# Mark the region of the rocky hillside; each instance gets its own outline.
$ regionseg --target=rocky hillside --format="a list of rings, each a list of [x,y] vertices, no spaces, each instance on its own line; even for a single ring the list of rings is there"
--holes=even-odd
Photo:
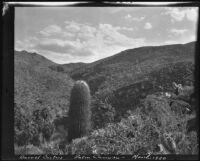
[[[66,73],[71,73],[71,72],[80,68],[88,64],[84,63],[80,63],[82,62],[78,63],[72,63],[60,65],[55,64],[57,65],[48,66],[51,67],[49,68],[55,71]]]
[[[194,59],[195,41],[187,44],[183,44],[160,46],[155,46],[153,47],[149,46],[126,50],[119,53],[115,55],[95,62],[84,66],[78,69],[76,69],[70,73],[71,77],[76,80],[81,79],[85,80],[90,86],[93,95],[99,98],[103,101],[109,102],[115,109],[117,113],[116,117],[117,120],[121,119],[127,110],[133,110],[136,105],[139,104],[140,100],[144,98],[149,94],[165,91],[172,92],[172,82],[184,84],[192,84],[194,79],[193,77],[194,65]]]
[[[76,80],[78,79],[82,79],[86,80],[89,84],[91,88],[93,93],[97,92],[98,90],[105,89],[109,87],[109,90],[115,90],[122,87],[132,84],[139,80],[144,79],[145,75],[151,73],[152,71],[160,69],[171,63],[187,61],[194,62],[194,56],[195,42],[184,44],[185,45],[179,44],[175,45],[157,46],[153,47],[149,46],[132,49],[126,50],[119,53],[115,55],[95,62],[84,66],[84,67],[78,69],[71,72],[71,77]]]
[[[52,110],[54,114],[62,113],[61,109],[66,111],[68,106],[68,101],[70,93],[71,88],[73,84],[73,80],[66,74],[59,73],[50,69],[49,67],[56,64],[46,58],[35,53],[29,53],[25,51],[15,51],[15,75],[14,79],[15,83],[15,104],[18,108],[22,108],[26,112],[30,112],[36,109],[41,108],[47,107]]]

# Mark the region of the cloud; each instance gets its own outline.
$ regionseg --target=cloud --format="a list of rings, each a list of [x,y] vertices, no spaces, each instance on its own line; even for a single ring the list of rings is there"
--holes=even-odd
[[[168,36],[168,40],[167,38],[164,42],[164,44],[182,44],[187,43],[192,41],[196,41],[197,40],[197,36],[196,33],[188,29],[178,29],[172,28],[174,29],[167,30],[169,31]]]
[[[197,8],[193,8],[186,10],[186,15],[187,19],[191,21],[195,21],[196,23],[198,16],[198,8],[196,7]]]
[[[70,23],[71,23],[78,28],[80,29],[75,32],[74,30],[74,36],[81,41],[82,41],[82,45],[84,45],[87,47],[99,47],[107,45],[116,45],[125,46],[135,43],[132,43],[134,39],[128,37],[120,32],[122,30],[131,31],[135,30],[131,27],[119,26],[113,26],[110,24],[101,24],[101,23],[97,26],[96,27],[88,24],[83,24],[67,21],[68,25],[71,26]],[[68,32],[71,32],[71,28],[67,28],[66,26],[65,30],[66,34]]]
[[[196,35],[189,35],[191,36],[186,35],[186,37],[183,33],[183,35],[177,38],[173,38],[172,36],[172,38],[165,41],[164,42],[163,44],[167,44],[165,45],[170,44],[183,44],[188,43],[194,41],[196,41],[197,38]]]
[[[62,30],[59,26],[55,25],[52,25],[48,26],[42,30],[38,32],[40,33],[38,34],[41,34],[43,36],[49,36],[63,32],[62,31]]]
[[[77,33],[77,37],[82,40],[86,40],[86,41],[90,39],[93,39],[94,38],[96,33],[97,33],[97,29],[95,27],[87,25],[83,25],[85,26],[82,26],[80,31]]]
[[[168,40],[164,42],[166,45],[174,44],[178,44],[181,43],[176,40]]]
[[[56,53],[67,55],[82,57],[86,57],[92,55],[93,53],[78,39],[77,39],[73,41],[69,40],[55,39],[48,39],[44,38],[40,40],[40,43],[35,46],[36,49],[46,51],[50,51]]]
[[[15,44],[15,49],[18,50],[26,50],[32,52],[36,51],[35,50],[34,48],[36,43],[38,43],[39,39],[36,37],[29,37],[24,40],[17,40]]]
[[[119,31],[120,30],[133,31],[134,31],[134,28],[130,27],[119,27]]]
[[[75,42],[74,44],[69,42],[68,43],[66,42],[55,43],[57,42],[52,43],[51,41],[48,43],[41,43],[35,46],[36,49],[54,52],[54,53],[58,53],[68,55],[82,57],[89,56],[93,54],[91,51],[85,48],[78,46],[77,47]]]
[[[99,24],[99,28],[98,33],[103,39],[105,44],[110,45],[118,45],[126,47],[127,46],[132,46],[130,45],[134,46],[136,45],[138,41],[142,43],[143,41],[143,39],[134,39],[127,36],[123,34],[118,31],[119,29],[123,29],[123,27],[121,28],[112,26],[111,24]]]
[[[171,29],[170,32],[175,34],[179,35],[183,34],[189,30],[187,29]]]
[[[79,24],[74,22],[75,21],[65,21],[66,26],[65,27],[66,30],[70,32],[74,32],[72,33],[77,32],[80,30],[80,25]]]
[[[114,26],[110,24],[102,23],[95,26],[90,24],[84,23],[78,23],[74,21],[65,21],[64,24],[65,25],[62,29],[59,25],[52,25],[48,26],[41,30],[35,39],[30,39],[30,38],[20,42],[16,42],[18,48],[21,44],[21,47],[25,46],[26,50],[31,51],[35,51],[42,54],[47,57],[51,58],[63,63],[60,58],[55,59],[57,54],[58,55],[70,62],[76,60],[83,60],[84,62],[88,62],[97,60],[117,53],[128,48],[132,48],[140,46],[144,43],[144,38],[136,38],[136,39],[129,37],[120,31],[134,31],[133,27],[119,26]]]
[[[185,13],[181,11],[177,8],[166,8],[167,11],[165,13],[166,15],[170,15],[173,19],[174,20],[178,21],[182,21],[185,16]]]
[[[198,13],[198,9],[197,7],[189,8],[179,8],[175,7],[177,8],[166,7],[165,10],[166,10],[165,13],[162,14],[169,15],[172,17],[172,22],[177,21],[181,21],[185,18],[190,21],[192,21],[196,22],[197,20]]]
[[[144,16],[140,17],[133,17],[129,14],[127,14],[124,18],[127,20],[131,22],[134,21],[139,22],[143,20],[144,20],[145,17]]]
[[[144,29],[150,30],[149,29],[153,28],[152,27],[151,23],[147,22],[146,24],[145,22]]]
[[[109,12],[113,14],[115,14],[121,12],[125,12],[136,11],[142,9],[139,7],[111,7],[110,9],[109,7]],[[102,8],[105,9],[107,8]]]
[[[15,38],[15,48],[25,50],[31,51],[35,50],[39,53],[43,54],[48,58],[49,56],[53,60],[60,62],[73,62],[82,60],[82,61],[87,62],[94,61],[117,53],[125,49],[148,45],[162,45],[166,43],[164,41],[180,43],[195,39],[196,27],[194,22],[197,22],[197,7],[109,7],[89,8],[85,9],[81,8],[60,9],[60,7],[51,9],[48,8],[44,9],[34,8],[22,9],[16,11]],[[169,23],[171,19],[175,23]],[[38,23],[35,23],[36,18]],[[32,13],[39,13],[36,15]]]
[[[125,17],[125,19],[131,19],[133,17],[129,14],[128,13]]]
[[[50,44],[40,44],[36,45],[36,48],[39,49],[50,51],[60,53],[64,53],[68,54],[68,51],[70,51],[74,48],[69,44],[67,44],[63,46],[58,44],[54,44],[48,43]]]

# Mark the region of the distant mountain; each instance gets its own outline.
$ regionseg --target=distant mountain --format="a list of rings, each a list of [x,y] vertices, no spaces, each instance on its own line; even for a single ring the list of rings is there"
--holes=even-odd
[[[24,64],[32,66],[35,68],[38,67],[46,67],[57,64],[48,59],[43,56],[36,53],[34,53],[28,52],[24,50],[22,51],[15,51],[15,65],[20,65]]]
[[[141,47],[133,49],[129,49],[112,56],[95,62],[84,66],[71,72],[70,74],[73,79],[82,79],[88,82],[92,91],[92,95],[97,95],[104,99],[112,97],[110,100],[111,103],[116,109],[125,111],[137,105],[140,101],[140,99],[144,98],[148,94],[160,91],[171,90],[172,86],[171,85],[173,81],[184,84],[186,82],[186,78],[190,78],[191,82],[193,79],[194,63],[195,45],[195,41],[190,43],[160,46],[151,46]],[[121,92],[121,96],[117,95]]]
[[[91,87],[93,92],[95,92],[99,89],[105,88],[106,86],[110,86],[114,90],[116,89],[132,83],[137,80],[141,78],[146,74],[156,69],[161,68],[168,64],[176,62],[189,61],[194,62],[194,58],[195,42],[184,44],[185,45],[179,44],[175,45],[155,46],[139,47],[141,48],[130,49],[123,51],[113,56],[91,63],[73,71],[70,74],[73,79],[82,79],[87,80]]]
[[[54,65],[50,66],[51,69],[59,72],[69,73],[73,71],[86,65],[86,63],[79,62],[77,63],[72,63],[60,65]]]
[[[65,69],[63,70],[70,72],[77,69],[82,67],[88,64],[86,63],[78,62],[80,63],[74,63],[64,64],[61,66]]]
[[[15,89],[15,106],[24,110],[24,112],[32,112],[34,109],[48,107],[54,115],[58,114],[60,112],[65,113],[62,111],[67,111],[68,107],[70,91],[73,84],[73,80],[66,74],[59,73],[50,69],[48,66],[57,65],[51,61],[40,55],[35,53],[31,53],[24,51],[15,51],[15,60],[14,58],[15,66],[14,73]]]

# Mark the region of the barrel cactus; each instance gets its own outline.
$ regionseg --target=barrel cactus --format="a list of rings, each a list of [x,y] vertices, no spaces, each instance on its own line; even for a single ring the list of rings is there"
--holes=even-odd
[[[82,137],[88,134],[90,130],[91,126],[91,120],[90,122],[91,115],[91,111],[90,106],[91,100],[90,91],[89,87],[85,81],[77,81],[72,89],[70,99],[70,104],[68,116],[69,118],[68,139],[68,140],[70,143],[73,139]]]

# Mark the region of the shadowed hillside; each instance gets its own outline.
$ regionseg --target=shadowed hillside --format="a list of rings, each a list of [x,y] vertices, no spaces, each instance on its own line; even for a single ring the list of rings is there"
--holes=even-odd
[[[146,96],[160,92],[170,92],[170,93],[174,92],[174,90],[172,86],[172,82],[176,82],[182,84],[192,84],[194,79],[193,77],[194,65],[193,63],[189,61],[184,61],[186,62],[181,62],[173,63],[169,64],[164,67],[160,69],[159,68],[146,75],[145,74],[145,79],[124,87],[118,89],[113,92],[114,96],[109,100],[112,105],[114,106],[117,111],[117,119],[121,119],[125,113],[129,110],[134,110],[137,106]],[[122,117],[118,117],[119,114]]]
[[[193,82],[194,60],[195,41],[187,44],[181,44],[161,46],[157,46],[153,47],[149,46],[132,49],[125,50],[115,55],[95,62],[84,66],[69,73],[74,80],[81,79],[86,80],[90,86],[93,95],[100,97],[100,99],[104,101],[108,101],[118,111],[116,115],[121,115],[125,113],[128,109],[131,109],[141,101],[139,100],[143,98],[147,95],[156,92],[166,91],[171,91],[171,85],[173,81],[179,83],[184,84],[189,82]]]
[[[195,43],[194,42],[183,45],[171,45],[151,47],[142,47],[123,51],[115,55],[95,62],[78,69],[71,72],[71,77],[76,80],[79,79],[83,79],[87,81],[91,87],[92,93],[94,93],[100,89],[104,89],[109,86],[110,90],[115,90],[122,87],[126,85],[126,86],[135,82],[139,79],[143,79],[144,75],[149,73],[156,69],[161,68],[170,63],[182,61],[189,61],[194,62],[194,51]]]
[[[69,73],[82,67],[88,64],[84,63],[80,62],[81,63],[72,63],[60,65],[53,65],[49,67],[50,69],[60,72]]]
[[[63,67],[65,72],[70,72],[76,70],[85,66],[86,65],[88,64],[84,63],[80,63],[82,62],[78,63],[74,63],[64,64],[61,66]]]

